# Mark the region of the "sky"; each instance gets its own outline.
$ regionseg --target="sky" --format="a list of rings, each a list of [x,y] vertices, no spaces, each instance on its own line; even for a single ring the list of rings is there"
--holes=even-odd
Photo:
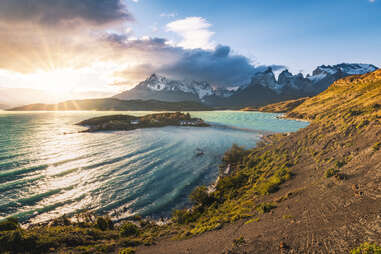
[[[216,87],[232,87],[248,83],[252,75],[270,66],[275,71],[287,68],[294,73],[310,73],[319,65],[337,64],[343,62],[381,65],[381,0],[321,0],[317,1],[283,0],[196,0],[190,1],[164,0],[0,0],[0,87],[40,89],[56,95],[74,95],[82,97],[93,97],[106,96],[131,88],[154,72],[176,79],[206,80]]]

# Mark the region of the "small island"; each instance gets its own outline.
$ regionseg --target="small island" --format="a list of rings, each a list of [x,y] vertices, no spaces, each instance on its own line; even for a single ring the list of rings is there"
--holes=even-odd
[[[139,117],[135,116],[127,115],[112,115],[93,118],[78,123],[76,124],[87,127],[89,128],[83,132],[112,131],[118,131],[122,130],[125,131],[138,129],[145,128],[162,127],[169,126],[181,126],[204,127],[208,127],[209,125],[199,118],[192,118],[189,113],[175,112],[177,113],[159,113],[151,114]]]

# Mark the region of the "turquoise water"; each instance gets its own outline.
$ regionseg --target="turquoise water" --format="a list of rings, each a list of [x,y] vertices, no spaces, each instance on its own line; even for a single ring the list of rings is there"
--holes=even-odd
[[[254,147],[264,132],[284,132],[295,131],[307,125],[305,122],[277,119],[278,114],[246,112],[220,111],[218,112],[191,112],[192,116],[200,117],[216,126],[205,128],[179,127],[171,127],[137,130],[125,132],[77,133],[83,128],[73,124],[92,117],[117,113],[115,112],[58,112],[20,113],[4,112],[0,113],[0,219],[9,216],[16,216],[23,222],[38,222],[88,209],[101,213],[114,215],[116,211],[120,219],[136,213],[151,217],[167,216],[172,209],[189,205],[187,197],[194,187],[201,184],[209,184],[217,178],[219,164],[223,153],[235,143],[249,148]],[[116,112],[128,114],[142,115],[149,112]],[[198,148],[205,151],[204,156],[195,156]]]

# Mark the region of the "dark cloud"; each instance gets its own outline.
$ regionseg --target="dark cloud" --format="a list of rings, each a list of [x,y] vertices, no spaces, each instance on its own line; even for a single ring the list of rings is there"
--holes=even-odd
[[[73,22],[80,21],[96,25],[100,25],[127,20],[131,20],[132,16],[127,11],[121,0],[0,0],[0,21],[7,22],[24,23],[26,22],[49,26],[73,24]]]
[[[199,49],[193,50],[185,50],[181,58],[173,64],[167,66],[163,66],[159,71],[176,78],[194,79],[205,80],[216,86],[228,86],[245,84],[249,82],[253,74],[258,71],[255,66],[252,65],[247,57],[240,55],[233,55],[230,51],[230,47],[226,46],[219,46],[213,51]]]
[[[154,72],[176,79],[206,80],[216,87],[225,87],[241,85],[249,83],[253,75],[258,72],[266,70],[270,66],[254,66],[246,56],[231,53],[230,47],[226,46],[217,46],[215,50],[210,50],[196,49],[190,50],[168,45],[167,40],[160,38],[155,38],[144,40],[124,41],[120,43],[119,37],[108,37],[112,42],[118,44],[118,47],[126,49],[139,49],[143,50],[151,56],[157,64],[142,64],[121,72],[115,73],[119,77],[125,77],[134,80],[143,79]],[[274,71],[284,68],[284,66],[272,65]],[[165,63],[169,58],[172,61]],[[120,85],[125,85],[125,82],[121,82]]]

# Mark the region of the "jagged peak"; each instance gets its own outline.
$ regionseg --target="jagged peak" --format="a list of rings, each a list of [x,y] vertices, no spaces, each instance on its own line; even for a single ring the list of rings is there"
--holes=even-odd
[[[266,73],[273,73],[273,71],[272,67],[267,67],[267,69],[263,72]]]
[[[322,73],[324,73],[332,75],[336,73],[340,72],[351,75],[358,74],[363,74],[374,71],[378,69],[379,68],[374,65],[370,64],[356,63],[340,63],[342,64],[332,65],[323,65],[319,66],[313,71],[313,75],[318,75]]]
[[[146,80],[148,81],[161,80],[167,80],[167,78],[156,73],[151,74]]]
[[[288,69],[286,69],[282,71],[279,75],[280,76],[292,77],[293,76],[291,72],[290,73]]]

